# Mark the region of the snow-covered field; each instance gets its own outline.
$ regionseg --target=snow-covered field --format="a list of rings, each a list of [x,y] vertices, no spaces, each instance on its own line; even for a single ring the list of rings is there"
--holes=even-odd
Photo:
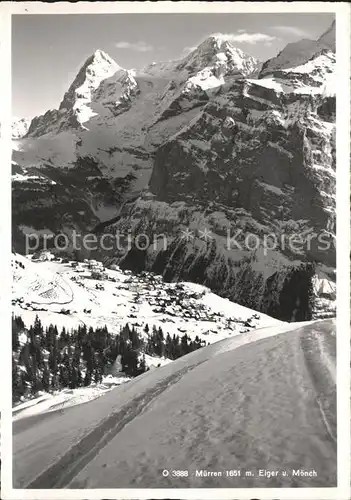
[[[108,391],[113,389],[116,386],[128,382],[130,378],[122,376],[120,377],[106,376],[101,384],[92,384],[88,387],[82,387],[74,389],[65,389],[51,393],[42,392],[39,396],[17,405],[13,408],[12,412],[14,421],[42,413],[54,411],[88,402],[101,396]]]
[[[97,398],[101,396],[115,387],[124,383],[128,382],[133,379],[126,376],[121,372],[118,376],[108,375],[104,376],[102,382],[97,384],[93,383],[87,387],[81,387],[74,389],[64,389],[48,393],[43,391],[36,396],[30,399],[26,399],[22,402],[14,406],[12,410],[13,421],[44,413],[63,409],[68,407],[82,404]],[[145,358],[146,366],[151,370],[172,362],[171,359],[155,357],[145,354]]]
[[[336,485],[336,432],[335,367],[335,325],[332,319],[308,324],[281,324],[223,340],[187,355],[159,369],[150,371],[88,403],[19,420],[14,423],[14,486],[39,488],[220,487],[331,487]],[[199,476],[197,471],[222,472],[217,476]],[[189,471],[186,477],[172,474],[175,470]],[[226,474],[230,470],[241,470],[241,476]],[[268,477],[259,472],[263,469],[276,473]],[[171,472],[166,478],[161,472],[165,470]]]

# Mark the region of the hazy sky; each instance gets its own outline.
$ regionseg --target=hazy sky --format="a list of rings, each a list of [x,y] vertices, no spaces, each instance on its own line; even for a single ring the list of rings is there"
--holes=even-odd
[[[12,20],[12,97],[13,115],[19,117],[32,117],[43,113],[49,109],[57,108],[65,92],[86,59],[98,48],[106,52],[123,68],[140,68],[153,61],[165,61],[182,57],[192,48],[208,36],[214,33],[230,34],[236,45],[245,52],[263,61],[276,55],[288,43],[304,38],[316,39],[327,29],[334,19],[334,14],[271,14],[227,14],[98,14],[52,15],[13,15]]]

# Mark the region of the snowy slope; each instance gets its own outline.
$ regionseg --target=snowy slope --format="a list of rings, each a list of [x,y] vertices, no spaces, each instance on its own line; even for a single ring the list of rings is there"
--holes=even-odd
[[[332,487],[336,484],[335,329],[331,320],[309,324],[281,325],[257,330],[251,334],[234,337],[201,349],[153,372],[149,372],[87,404],[21,420],[14,423],[14,487],[67,488],[239,487]],[[165,470],[189,470],[188,477],[164,477],[161,472]],[[223,477],[196,477],[196,470],[223,471]],[[241,470],[242,477],[226,476],[224,470]],[[274,477],[265,477],[259,473],[260,468],[277,472]],[[292,475],[294,470],[302,470],[302,475]],[[250,471],[251,475],[245,477],[245,471]]]
[[[189,283],[165,283],[161,277],[150,273],[134,276],[128,271],[123,271],[117,267],[109,270],[95,260],[77,264],[72,262],[64,264],[56,261],[46,260],[35,262],[15,253],[12,260],[13,272],[13,313],[22,317],[26,325],[32,325],[37,314],[44,325],[55,324],[60,328],[64,327],[71,328],[83,323],[95,327],[107,325],[110,331],[119,331],[119,327],[126,324],[133,325],[142,333],[145,325],[161,327],[165,333],[182,335],[186,333],[192,338],[198,336],[208,342],[212,343],[232,335],[247,332],[254,328],[282,323],[277,320],[231,302],[212,293],[206,287]]]
[[[272,89],[278,93],[294,94],[321,94],[325,96],[332,96],[336,94],[335,66],[336,58],[335,53],[327,50],[322,53],[300,65],[287,67],[279,71],[275,71],[273,76],[269,76],[259,79],[247,79],[249,83]]]
[[[27,118],[21,118],[13,117],[11,127],[12,125],[12,139],[16,140],[22,138],[27,132],[30,125],[31,120]]]
[[[118,377],[114,377],[110,375],[104,377],[102,383],[98,384],[92,384],[88,387],[82,387],[74,389],[65,389],[51,393],[44,392],[37,397],[16,405],[12,411],[14,421],[15,421],[35,415],[54,411],[65,408],[82,404],[95,399],[101,396],[112,389],[117,385],[130,381],[131,380],[122,374]]]

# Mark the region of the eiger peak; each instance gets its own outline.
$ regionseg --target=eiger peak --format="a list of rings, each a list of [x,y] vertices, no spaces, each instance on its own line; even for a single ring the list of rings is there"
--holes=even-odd
[[[118,70],[122,69],[110,56],[98,48],[91,56],[87,58],[85,62],[80,69],[76,77],[65,94],[59,109],[68,109],[74,107],[77,99],[81,98],[86,99],[90,99],[92,91],[97,89],[101,82],[105,79],[111,76]]]

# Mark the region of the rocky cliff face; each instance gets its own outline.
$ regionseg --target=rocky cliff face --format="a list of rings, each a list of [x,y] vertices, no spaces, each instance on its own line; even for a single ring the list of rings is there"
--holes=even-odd
[[[170,202],[181,201],[189,203],[194,199],[205,205],[209,202],[243,209],[251,213],[252,217],[261,224],[272,225],[278,220],[306,220],[308,215],[311,227],[322,230],[332,216],[334,208],[334,198],[330,195],[335,190],[335,148],[334,125],[335,103],[333,97],[326,93],[323,84],[333,70],[335,59],[333,53],[325,53],[302,66],[273,73],[274,77],[256,80],[246,79],[222,86],[217,93],[192,122],[159,147],[156,153],[153,172],[150,181],[150,190],[158,200]]]
[[[335,206],[335,101],[333,31],[333,26],[317,41],[302,41],[288,47],[263,66],[231,45],[223,36],[211,37],[181,61],[153,64],[138,72],[124,70],[99,51],[85,64],[63,100],[59,109],[33,121],[25,140],[19,142],[13,158],[18,168],[35,169],[55,182],[56,201],[52,202],[51,191],[44,189],[41,227],[27,209],[27,203],[35,210],[34,185],[14,183],[16,201],[26,192],[26,204],[15,203],[15,227],[38,225],[35,229],[75,227],[84,232],[95,228],[99,234],[121,233],[136,238],[131,246],[109,250],[98,248],[94,254],[110,263],[117,261],[135,270],[152,269],[170,280],[185,279],[202,283],[235,301],[277,316],[305,318],[302,305],[307,299],[299,295],[299,288],[308,296],[308,285],[315,269],[332,279],[335,262],[334,234]],[[60,208],[54,224],[45,207],[49,204]],[[290,296],[291,308],[282,314],[282,300]],[[298,237],[299,245],[287,244],[285,239]],[[147,241],[141,249],[137,242],[140,237]]]

